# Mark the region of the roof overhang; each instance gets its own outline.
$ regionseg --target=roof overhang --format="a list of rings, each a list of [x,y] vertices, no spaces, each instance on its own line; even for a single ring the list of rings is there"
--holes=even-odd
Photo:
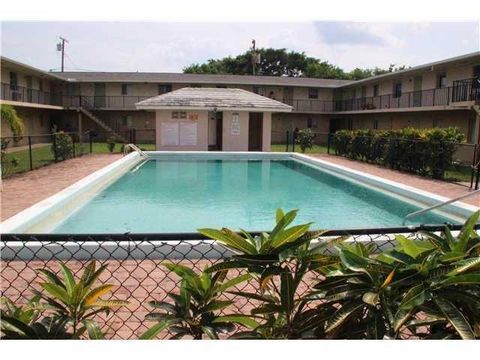
[[[161,110],[169,110],[176,111],[174,110],[191,111],[234,111],[261,112],[284,113],[288,113],[292,111],[292,108],[288,109],[278,109],[266,108],[244,107],[220,107],[212,106],[206,107],[184,106],[143,106],[135,104],[137,110],[148,110],[152,111]]]
[[[228,111],[261,112],[269,112],[276,113],[280,112],[287,113],[292,111],[293,107],[278,101],[241,89],[205,88],[184,88],[150,98],[141,101],[135,104],[136,109],[147,110],[163,110]]]

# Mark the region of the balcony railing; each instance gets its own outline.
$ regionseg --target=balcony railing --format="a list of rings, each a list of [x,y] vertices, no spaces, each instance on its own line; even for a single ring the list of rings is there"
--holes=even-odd
[[[480,101],[480,86],[476,86],[472,79],[467,83],[461,84],[457,84],[451,87],[408,92],[395,96],[392,94],[354,99],[335,101],[334,111],[359,111],[364,110],[387,109],[412,108],[421,107],[447,106],[453,103],[467,101]]]
[[[324,112],[328,113],[346,111],[356,111],[382,109],[393,109],[423,107],[444,106],[457,102],[470,101],[480,101],[480,79],[466,79],[453,82],[453,86],[444,88],[407,92],[395,96],[390,94],[372,97],[365,97],[353,99],[330,101],[326,100],[308,99],[284,99],[283,102],[293,106],[295,112]]]
[[[30,103],[48,105],[56,105],[61,106],[61,95],[47,92],[11,84],[2,83],[1,86],[1,96],[0,96],[2,100],[23,102]]]
[[[335,101],[314,99],[280,99],[278,100],[293,106],[293,112],[330,113],[336,112],[409,108],[422,107],[445,106],[456,102],[473,101],[480,102],[480,79],[465,79],[456,81],[451,87],[418,91],[406,92],[396,96],[392,94]],[[99,96],[65,95],[46,92],[2,83],[1,99],[6,100],[53,105],[58,105],[66,107],[83,107],[89,109],[128,109],[135,110],[135,103],[155,95],[139,96]]]
[[[145,96],[127,96],[129,95],[121,96],[77,96],[63,95],[63,106],[68,107],[78,107],[80,106],[89,109],[135,109],[135,103],[154,96],[155,95]]]

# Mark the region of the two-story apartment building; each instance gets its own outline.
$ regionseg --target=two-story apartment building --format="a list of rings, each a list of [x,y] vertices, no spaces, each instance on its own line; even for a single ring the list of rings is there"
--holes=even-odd
[[[185,87],[239,88],[272,98],[293,106],[292,113],[272,114],[272,142],[282,142],[285,138],[285,131],[310,127],[314,132],[326,133],[345,128],[395,129],[405,127],[439,127],[456,126],[464,132],[469,142],[478,143],[480,138],[480,51],[358,81],[304,78],[165,73],[117,72],[45,72],[3,57],[1,63],[1,102],[14,105],[25,122],[28,134],[49,132],[54,124],[61,129],[73,131],[98,130],[112,130],[121,133],[129,129],[155,129],[155,113],[136,109],[135,104],[145,99]],[[8,129],[2,125],[2,136],[8,135]]]

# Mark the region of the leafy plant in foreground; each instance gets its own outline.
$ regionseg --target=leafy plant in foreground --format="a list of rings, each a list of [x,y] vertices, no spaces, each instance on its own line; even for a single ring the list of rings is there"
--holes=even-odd
[[[472,339],[480,337],[480,260],[479,256],[480,240],[474,228],[480,216],[480,212],[473,214],[455,238],[446,227],[443,236],[425,232],[425,240],[412,240],[400,235],[396,236],[397,245],[394,249],[377,254],[367,247],[359,243],[352,245],[343,244],[337,248],[341,262],[335,266],[327,267],[324,272],[325,278],[315,285],[318,298],[323,300],[325,305],[332,304],[338,309],[327,322],[325,332],[328,337],[339,338],[399,338],[412,335],[427,338],[453,338]]]
[[[179,276],[181,280],[179,294],[171,292],[168,295],[174,302],[160,301],[150,301],[149,305],[162,312],[155,311],[146,315],[146,320],[154,320],[158,323],[149,328],[140,338],[145,339],[151,339],[155,337],[162,331],[166,329],[173,333],[172,339],[177,339],[187,336],[197,339],[202,339],[205,335],[212,339],[218,339],[219,334],[225,334],[233,331],[235,327],[232,321],[251,323],[251,319],[244,316],[224,317],[219,321],[219,312],[233,304],[233,301],[219,299],[223,292],[251,278],[248,273],[229,280],[226,279],[228,270],[220,270],[213,275],[207,272],[197,273],[181,264],[163,263],[165,267]]]
[[[60,264],[61,271],[63,275],[63,280],[50,270],[44,269],[38,269],[38,272],[44,275],[46,281],[39,283],[43,291],[34,290],[34,294],[40,298],[52,313],[51,317],[72,328],[71,338],[80,338],[86,330],[90,338],[97,339],[104,337],[98,326],[92,319],[96,314],[103,313],[108,313],[117,307],[130,304],[128,301],[116,300],[105,300],[99,299],[110,291],[115,286],[112,284],[105,284],[94,287],[96,281],[106,268],[105,264],[97,269],[95,261],[91,261],[86,267],[80,279],[76,280],[71,270],[65,264]]]
[[[12,301],[5,297],[1,298],[2,309],[0,310],[1,318],[0,322],[1,326],[2,339],[27,339],[31,340],[38,339],[69,339],[73,336],[66,331],[66,325],[65,321],[60,320],[49,317],[45,317],[41,318],[41,312],[46,309],[39,303],[40,298],[35,296],[22,306],[15,305]]]
[[[420,332],[419,336],[430,338],[454,338],[471,339],[480,338],[480,237],[474,229],[480,218],[480,211],[476,211],[467,221],[460,232],[455,237],[446,226],[442,236],[431,233],[425,232],[426,241],[416,242],[405,238],[401,236],[397,236],[398,245],[391,255],[396,264],[401,264],[405,272],[412,273],[406,284],[409,289],[399,307],[410,312],[414,317],[404,324],[415,333]],[[427,332],[422,331],[425,327],[429,328]]]
[[[339,263],[317,270],[325,277],[314,286],[315,290],[311,295],[322,301],[320,308],[326,307],[334,310],[325,325],[324,331],[327,338],[360,338],[381,339],[385,337],[396,338],[399,328],[397,324],[403,319],[404,313],[398,311],[398,300],[403,295],[397,287],[392,286],[392,282],[396,274],[395,266],[375,259],[374,254],[374,245],[367,246],[360,243],[354,244],[341,244],[338,248]]]
[[[242,236],[228,229],[217,230],[211,229],[199,229],[200,232],[222,243],[236,253],[231,259],[211,267],[207,271],[211,272],[227,268],[247,268],[257,281],[256,292],[229,292],[234,295],[243,297],[251,301],[261,302],[251,312],[252,323],[248,324],[243,323],[249,330],[237,333],[234,337],[239,338],[300,338],[313,337],[328,316],[327,308],[318,309],[310,306],[314,299],[299,296],[299,289],[305,286],[304,279],[308,272],[317,266],[329,264],[334,260],[331,256],[325,255],[325,251],[331,242],[325,242],[315,247],[311,247],[311,240],[323,232],[308,233],[310,224],[304,224],[288,227],[295,219],[297,211],[293,210],[285,214],[282,210],[278,210],[276,216],[276,225],[270,234],[264,233],[255,237],[242,230]],[[223,321],[225,317],[221,317],[216,321]]]

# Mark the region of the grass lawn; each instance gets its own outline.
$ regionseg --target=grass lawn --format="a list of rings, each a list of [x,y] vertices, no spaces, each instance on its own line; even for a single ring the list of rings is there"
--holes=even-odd
[[[327,147],[322,145],[315,145],[310,149],[306,149],[305,153],[308,154],[312,154],[327,153]],[[286,149],[286,145],[282,144],[272,144],[271,147],[271,151],[274,152],[285,152]],[[295,148],[295,152],[301,153],[301,151],[300,146],[296,145]],[[290,152],[292,148],[290,145],[289,150]]]
[[[5,156],[5,163],[2,163],[2,176],[7,177],[12,174],[24,172],[30,170],[30,160],[28,149],[9,153]],[[33,168],[41,167],[50,164],[54,162],[54,156],[50,145],[43,146],[32,149],[32,164]],[[109,153],[109,151],[107,143],[92,143],[92,153],[98,154],[103,153]],[[80,154],[89,154],[90,152],[89,144],[75,144],[75,152],[77,157]],[[139,144],[139,147],[143,150],[155,150],[155,144]],[[119,154],[121,151],[121,144],[117,144],[115,147],[114,152]],[[14,158],[17,162],[17,166],[12,166],[12,161]]]
[[[471,167],[469,166],[465,166],[455,165],[450,169],[446,171],[445,175],[445,179],[446,181],[457,182],[470,182],[471,178]]]

